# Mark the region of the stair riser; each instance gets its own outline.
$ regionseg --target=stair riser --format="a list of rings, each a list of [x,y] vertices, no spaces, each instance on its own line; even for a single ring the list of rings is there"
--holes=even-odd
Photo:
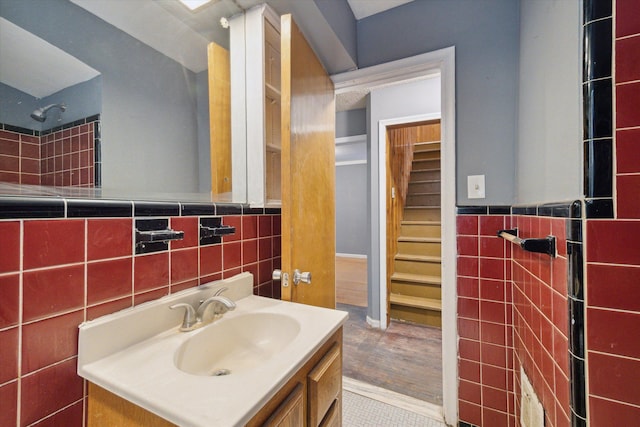
[[[441,319],[441,313],[438,311],[429,310],[410,307],[391,305],[390,315],[392,319],[397,319],[430,326],[441,327],[442,320]]]
[[[441,276],[441,264],[434,262],[411,261],[405,260],[395,260],[395,271],[401,273],[408,273],[432,276]]]
[[[441,217],[440,209],[404,209],[403,219],[407,221],[440,221]]]
[[[435,180],[439,180],[440,178],[440,170],[434,170],[432,171],[423,171],[415,172],[413,171],[411,172],[410,181],[414,181]]]
[[[401,228],[400,235],[404,237],[424,237],[441,238],[441,230],[440,225],[402,225]]]
[[[414,195],[408,194],[406,201],[406,206],[440,206],[440,194],[432,195]]]
[[[439,285],[421,284],[410,282],[404,282],[392,280],[391,283],[391,293],[396,293],[404,295],[441,300],[441,289]]]
[[[433,159],[429,159],[425,160],[421,159],[415,159],[415,157],[412,165],[412,169],[414,170],[425,169],[440,169],[440,160],[439,158]]]
[[[440,256],[441,252],[441,247],[440,243],[422,242],[398,242],[398,253],[413,255]]]
[[[440,159],[440,152],[438,151],[426,151],[424,152],[414,152],[414,156],[413,159],[416,160],[423,160]]]
[[[441,189],[441,184],[439,180],[434,182],[430,182],[422,183],[423,182],[416,183],[409,183],[408,188],[408,194],[417,193],[439,193]]]
[[[434,142],[430,143],[420,144],[414,144],[414,153],[418,153],[424,150],[436,150],[434,149],[440,150],[442,145],[438,142],[432,143]]]

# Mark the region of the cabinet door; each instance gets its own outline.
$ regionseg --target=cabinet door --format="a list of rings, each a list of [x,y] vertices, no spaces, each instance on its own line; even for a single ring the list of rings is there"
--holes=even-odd
[[[303,385],[299,383],[294,389],[273,413],[265,423],[264,426],[273,427],[298,427],[304,425]]]

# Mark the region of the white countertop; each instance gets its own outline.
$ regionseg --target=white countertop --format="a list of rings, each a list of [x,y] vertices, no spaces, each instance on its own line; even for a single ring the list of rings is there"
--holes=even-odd
[[[251,291],[252,278],[250,274],[244,273],[229,280],[219,282],[205,290],[190,290],[85,323],[80,326],[78,372],[80,376],[111,392],[180,426],[228,426],[245,425],[260,409],[295,373],[346,320],[348,313],[244,294]],[[299,321],[300,331],[279,353],[253,368],[223,376],[203,376],[188,374],[178,369],[174,362],[175,352],[185,340],[203,331],[206,327],[190,332],[180,332],[178,328],[182,319],[182,310],[169,310],[168,306],[177,302],[192,301],[205,298],[222,286],[230,287],[225,295],[236,301],[237,307],[215,322],[222,322],[250,313],[266,313],[285,314]]]

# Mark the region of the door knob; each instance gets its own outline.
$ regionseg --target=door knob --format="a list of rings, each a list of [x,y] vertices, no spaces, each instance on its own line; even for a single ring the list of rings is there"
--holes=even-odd
[[[280,269],[275,269],[272,274],[272,280],[277,281],[282,281],[282,286],[284,287],[288,287],[289,285],[289,274],[285,272],[284,274]]]
[[[301,282],[308,284],[311,284],[311,273],[309,272],[300,272],[297,268],[294,272],[293,280],[295,285],[297,285]]]

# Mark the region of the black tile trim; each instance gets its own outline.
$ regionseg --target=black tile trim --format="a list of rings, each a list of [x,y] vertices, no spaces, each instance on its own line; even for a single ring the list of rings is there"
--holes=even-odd
[[[0,219],[42,218],[65,218],[65,203],[64,199],[52,198],[7,197],[0,197]]]
[[[25,135],[40,137],[40,131],[21,127],[8,124],[0,123],[0,130],[4,130]]]
[[[585,200],[586,217],[592,219],[605,219],[614,217],[614,206],[612,198],[604,198],[602,199],[589,199]]]
[[[566,222],[566,238],[568,241],[579,242],[583,242],[582,235],[582,219],[571,219]]]
[[[607,78],[599,80],[590,81],[583,84],[584,119],[583,128],[583,139],[587,140],[601,138],[611,138],[613,134],[613,112],[612,95],[613,87],[611,78]]]
[[[569,280],[568,295],[573,298],[581,300],[584,300],[584,290],[583,259],[583,247],[582,243],[570,242],[569,240],[567,243],[568,269],[568,278]]]
[[[281,214],[281,208],[265,208],[264,211],[265,211],[264,213],[268,215],[277,215]]]
[[[588,81],[612,76],[612,18],[607,18],[586,24],[584,28],[583,43],[583,81]]]
[[[458,426],[459,427],[478,427],[474,425],[463,421],[459,421]]]
[[[134,216],[180,216],[180,204],[176,202],[158,202],[138,201],[134,201]]]
[[[516,207],[512,207],[512,214],[515,215],[519,215],[536,216],[537,214],[537,207],[535,206],[526,206],[528,207],[520,206],[514,206]]]
[[[511,212],[511,206],[505,206],[488,206],[488,211],[489,215],[509,215]]]
[[[216,204],[216,214],[219,215],[241,215],[243,210],[241,204]]]
[[[585,197],[589,198],[606,197],[612,197],[613,193],[613,140],[610,138],[595,140],[589,140],[584,142],[584,189]]]
[[[133,217],[133,206],[131,202],[121,201],[93,200],[69,199],[67,202],[67,217],[71,218],[94,217]]]
[[[486,215],[488,212],[488,207],[486,206],[458,206],[457,209],[457,214],[460,215],[470,214],[471,215]]]
[[[584,22],[587,23],[597,19],[600,19],[612,16],[612,0],[584,0],[583,9],[584,7]]]
[[[181,203],[181,216],[196,216],[215,215],[215,205],[212,203]]]
[[[584,329],[584,301],[568,297],[570,329],[569,332],[569,345],[570,355],[572,355],[580,358],[584,358],[585,354]]]
[[[584,360],[573,355],[570,355],[571,379],[570,377],[571,391],[571,411],[577,416],[586,420],[586,405],[585,366],[585,362]]]
[[[265,213],[265,209],[263,208],[259,208],[251,207],[248,205],[243,205],[242,207],[243,215],[261,215]]]

